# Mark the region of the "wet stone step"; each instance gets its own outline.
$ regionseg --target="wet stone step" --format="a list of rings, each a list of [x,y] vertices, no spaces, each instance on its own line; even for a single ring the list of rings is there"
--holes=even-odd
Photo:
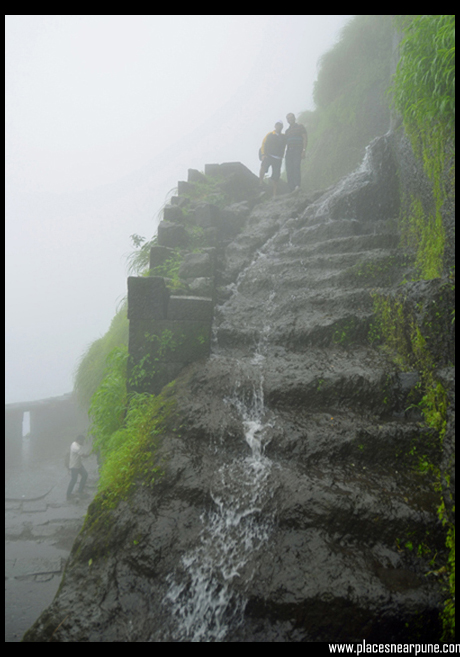
[[[369,225],[356,221],[351,220],[349,221],[336,221],[324,222],[318,225],[301,228],[295,230],[295,243],[300,244],[310,244],[338,238],[358,235],[369,234],[372,230]]]
[[[319,242],[314,241],[298,246],[294,235],[290,243],[287,247],[284,254],[288,258],[310,254],[323,253],[345,253],[352,252],[356,253],[373,249],[391,249],[396,248],[399,242],[400,238],[399,234],[372,234],[348,237],[335,238]]]
[[[436,505],[432,496],[430,505],[423,499],[424,491],[419,492],[421,504],[417,505],[410,483],[406,479],[406,487],[401,477],[400,485],[396,487],[391,477],[382,475],[378,479],[366,469],[346,463],[346,467],[338,468],[328,473],[324,469],[320,478],[307,474],[297,474],[295,495],[290,489],[291,471],[285,474],[289,478],[281,483],[280,488],[283,492],[277,498],[277,508],[283,510],[279,515],[278,527],[289,527],[298,531],[313,527],[324,529],[331,537],[336,534],[350,538],[360,539],[364,536],[367,545],[379,543],[393,547],[398,536],[410,534],[421,538],[436,512]],[[421,503],[428,507],[423,510]]]

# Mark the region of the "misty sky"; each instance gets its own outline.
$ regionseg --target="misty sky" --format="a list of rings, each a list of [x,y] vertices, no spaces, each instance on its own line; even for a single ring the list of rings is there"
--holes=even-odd
[[[126,256],[132,249],[129,237],[133,232],[150,239],[156,232],[159,211],[172,187],[187,177],[187,168],[203,169],[206,163],[240,161],[258,173],[258,150],[265,134],[288,113],[313,109],[312,93],[319,57],[334,44],[350,15],[236,16],[7,15],[6,20],[6,403],[60,395],[72,391],[74,367],[89,344],[106,333],[118,305],[126,294]]]

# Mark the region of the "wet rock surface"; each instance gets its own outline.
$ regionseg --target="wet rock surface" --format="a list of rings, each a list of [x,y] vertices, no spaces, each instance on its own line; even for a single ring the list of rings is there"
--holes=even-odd
[[[436,512],[440,495],[434,493],[430,474],[417,469],[414,446],[438,465],[442,457],[435,431],[423,427],[416,411],[406,412],[408,395],[419,375],[396,376],[386,357],[369,344],[368,334],[373,315],[371,289],[389,290],[404,277],[408,267],[397,248],[393,176],[387,144],[379,144],[365,169],[348,178],[346,216],[328,216],[327,207],[341,208],[335,189],[316,200],[293,194],[255,207],[238,237],[227,246],[219,274],[221,283],[214,317],[212,358],[187,366],[169,392],[178,402],[157,454],[165,474],[153,488],[137,486],[131,498],[104,515],[96,502],[89,508],[88,523],[75,542],[59,594],[26,635],[24,641],[234,641],[386,641],[436,642],[440,634],[439,614],[444,594],[430,562],[436,551],[444,550],[444,536]],[[384,204],[378,187],[384,177],[386,193]]]

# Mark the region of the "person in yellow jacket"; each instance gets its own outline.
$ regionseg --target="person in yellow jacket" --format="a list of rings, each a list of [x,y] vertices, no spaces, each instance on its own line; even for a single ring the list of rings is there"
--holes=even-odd
[[[283,125],[282,121],[275,122],[275,130],[267,134],[264,139],[260,151],[261,167],[259,177],[261,186],[263,183],[264,177],[270,167],[272,168],[272,174],[271,178],[273,187],[273,195],[276,196],[277,192],[278,182],[280,178],[281,166],[286,146],[286,137],[282,133]]]

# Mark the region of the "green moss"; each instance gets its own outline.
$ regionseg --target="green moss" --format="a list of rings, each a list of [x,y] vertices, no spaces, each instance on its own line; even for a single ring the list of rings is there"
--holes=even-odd
[[[417,370],[421,377],[422,399],[419,404],[428,426],[435,428],[439,433],[441,441],[446,429],[446,418],[447,408],[446,393],[442,385],[435,379],[434,372],[436,365],[421,331],[414,318],[405,307],[403,296],[397,298],[373,293],[375,318],[368,338],[375,343],[378,334],[381,347],[390,357],[400,371],[408,371]]]
[[[413,368],[409,365],[411,360],[410,355],[411,350],[403,307],[403,302],[399,299],[394,300],[384,295],[377,293],[372,293],[374,305],[374,317],[369,334],[369,341],[373,344],[380,344],[385,352],[390,356],[393,361],[403,372]]]
[[[348,269],[347,273],[362,287],[368,287],[377,285],[381,286],[389,286],[394,283],[402,267],[406,266],[410,264],[410,259],[402,252],[371,260],[359,262]]]
[[[374,341],[377,334],[384,348],[398,368],[404,371],[416,370],[420,372],[421,381],[420,386],[421,399],[417,404],[422,412],[426,425],[437,432],[439,446],[441,448],[447,425],[447,392],[435,376],[436,363],[428,348],[426,340],[414,318],[405,308],[403,298],[396,299],[374,293],[374,308],[376,317],[371,334]],[[443,640],[449,640],[455,637],[455,527],[447,519],[442,500],[439,506],[438,513],[447,526],[446,544],[449,554],[445,571],[447,573],[448,593],[442,617],[443,627]],[[412,453],[418,456],[419,469],[433,472],[435,479],[435,489],[441,491],[441,475],[439,467],[433,465],[425,454],[421,459],[417,452],[417,445],[413,445]]]
[[[151,486],[161,474],[161,470],[155,458],[156,451],[161,434],[166,430],[166,425],[172,414],[176,404],[173,396],[160,395],[136,394],[131,397],[123,425],[119,430],[112,434],[102,447],[104,459],[99,482],[98,496],[101,501],[102,508],[107,509],[113,508],[122,500],[127,498],[134,484]]]
[[[448,164],[450,156],[449,152],[455,133],[455,15],[417,15],[398,17],[398,24],[405,34],[400,47],[400,58],[391,90],[395,108],[401,113],[405,129],[410,138],[414,151],[423,162],[424,170],[433,185],[434,208],[428,212],[419,199],[412,199],[408,210],[402,220],[403,235],[406,243],[416,250],[416,263],[421,279],[430,279],[440,276],[442,272],[445,241],[445,234],[441,211],[453,182],[454,169]]]
[[[170,383],[159,396],[143,394],[133,396],[130,400],[125,419],[121,428],[106,438],[100,446],[103,457],[98,492],[89,508],[82,531],[76,541],[72,550],[72,558],[90,566],[99,559],[106,558],[115,544],[123,540],[128,528],[120,528],[114,521],[114,510],[123,500],[128,502],[135,486],[153,487],[163,474],[163,468],[157,457],[157,449],[164,434],[169,431],[174,431],[175,413],[177,403],[174,393],[174,383]],[[133,546],[140,540],[138,533],[133,539]],[[93,537],[91,541],[82,538],[89,534]]]
[[[418,274],[417,278],[428,280],[441,276],[443,268],[443,259],[445,243],[445,232],[440,209],[443,201],[438,202],[433,213],[426,213],[420,199],[412,198],[409,208],[403,212],[401,219],[402,248],[407,248],[415,253],[415,265]]]
[[[339,321],[332,337],[332,342],[335,344],[339,344],[343,346],[348,346],[358,341],[359,337],[359,330],[361,326],[360,323],[356,317],[350,317]]]
[[[126,498],[135,480],[141,476],[143,483],[152,484],[158,474],[158,467],[155,463],[155,453],[158,437],[164,429],[166,420],[171,414],[175,405],[172,393],[172,384],[166,387],[164,393],[158,396],[149,394],[127,393],[126,378],[128,356],[127,347],[113,349],[107,360],[105,375],[99,387],[93,396],[89,413],[91,420],[90,432],[93,437],[93,450],[99,452],[102,462],[99,481],[98,498],[100,505],[105,509],[112,508],[122,499]]]
[[[448,583],[448,597],[445,603],[441,617],[443,622],[443,630],[444,628],[442,639],[444,641],[455,640],[455,526],[450,523],[447,535],[446,545],[449,550],[447,573]]]

